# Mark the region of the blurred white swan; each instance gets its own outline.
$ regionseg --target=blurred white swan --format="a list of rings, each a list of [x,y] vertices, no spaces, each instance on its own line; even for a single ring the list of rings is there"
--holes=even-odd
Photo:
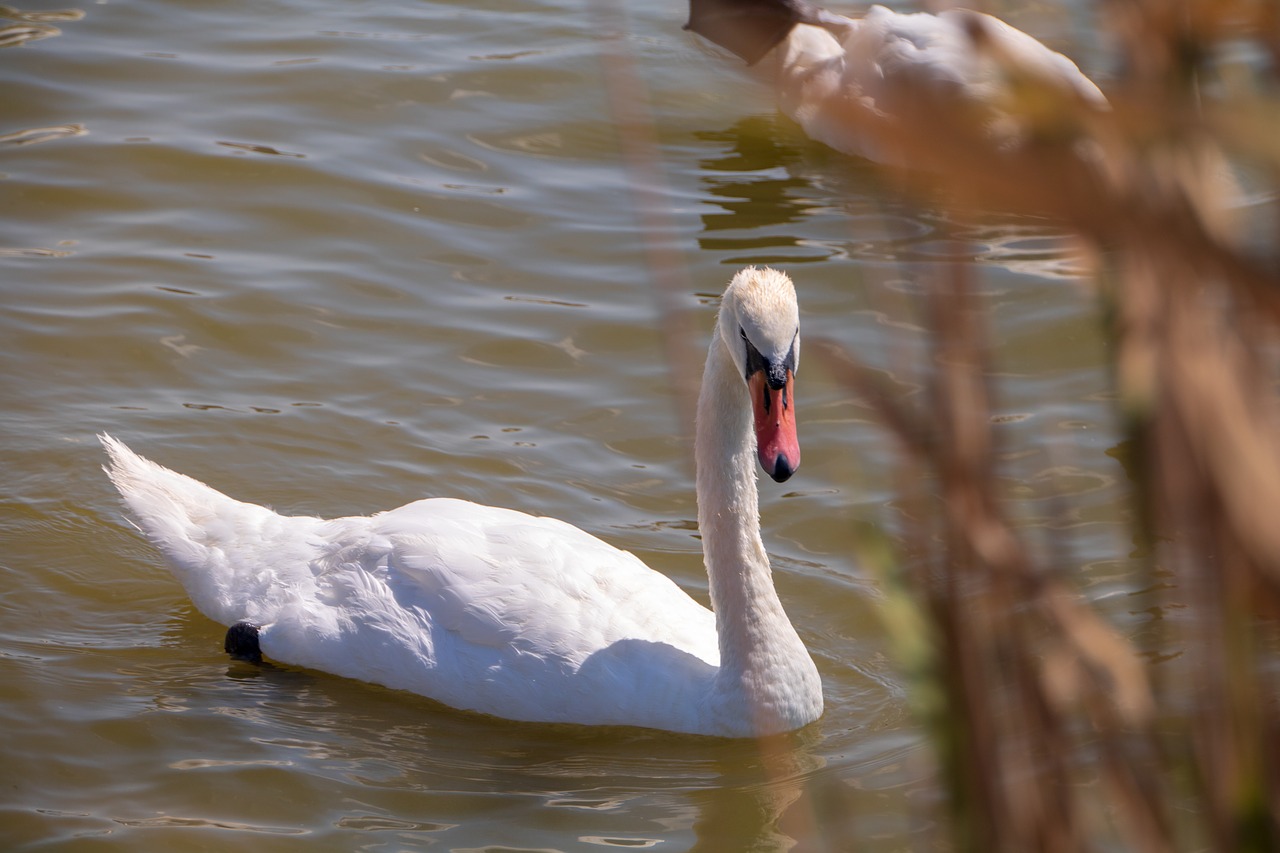
[[[720,736],[750,736],[792,730],[818,719],[824,706],[818,672],[779,602],[760,532],[753,456],[776,481],[788,478],[799,462],[793,390],[800,346],[795,291],[789,278],[774,270],[747,268],[734,277],[724,294],[705,367],[698,407],[695,446],[699,521],[714,614],[631,555],[561,521],[450,499],[425,499],[370,517],[335,518],[287,517],[225,496],[205,485],[142,458],[113,437],[100,437],[111,459],[107,471],[141,530],[160,549],[200,612],[227,626],[228,652],[251,659],[269,658],[424,694],[448,705],[517,720],[591,724],[618,724]]]
[[[898,166],[935,169],[953,156],[963,158],[967,146],[1012,150],[1032,136],[1072,137],[1081,114],[1106,109],[1108,103],[1099,89],[1071,60],[995,17],[967,10],[904,14],[873,4],[860,19],[836,15],[799,0],[692,0],[687,28],[736,53],[776,86],[781,109],[813,139],[844,153]]]

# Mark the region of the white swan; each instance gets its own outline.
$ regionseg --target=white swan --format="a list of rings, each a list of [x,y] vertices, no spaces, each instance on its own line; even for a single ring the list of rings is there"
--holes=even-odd
[[[775,480],[786,480],[799,462],[792,381],[799,357],[798,313],[793,284],[783,272],[748,268],[735,275],[724,294],[706,364],[697,412],[695,449],[699,521],[714,614],[633,556],[561,521],[450,499],[427,499],[369,517],[323,518],[281,516],[261,506],[238,502],[186,476],[141,458],[113,437],[99,436],[111,459],[107,472],[143,533],[160,549],[195,605],[208,617],[228,626],[228,651],[286,662],[419,693],[455,707],[525,721],[628,725],[719,736],[752,736],[796,729],[820,717],[823,703],[819,673],[779,602],[760,532],[753,456]]]
[[[1016,150],[1030,138],[1073,144],[1081,134],[1080,117],[1108,108],[1102,92],[1071,60],[995,17],[959,8],[938,13],[899,13],[875,4],[859,20],[837,15],[796,0],[692,0],[687,28],[738,54],[776,85],[782,111],[801,126],[807,136],[842,152],[893,165],[936,170],[964,163],[971,146],[984,153]]]

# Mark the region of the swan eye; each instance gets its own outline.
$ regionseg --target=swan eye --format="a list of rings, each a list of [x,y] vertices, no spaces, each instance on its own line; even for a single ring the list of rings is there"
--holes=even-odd
[[[788,372],[794,374],[797,370],[797,359],[796,342],[798,338],[798,330],[795,335],[790,350],[780,363],[775,363],[761,354],[747,336],[744,329],[740,327],[740,335],[745,345],[745,378],[749,380],[754,373],[764,370],[768,385],[776,390],[785,387]]]
[[[745,330],[740,327],[740,335],[745,345],[745,378],[749,379],[756,371],[765,370],[767,375],[771,374],[771,366],[769,362],[747,337]]]

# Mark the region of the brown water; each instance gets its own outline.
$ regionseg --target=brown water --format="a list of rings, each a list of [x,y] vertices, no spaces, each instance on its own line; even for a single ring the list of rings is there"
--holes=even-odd
[[[518,725],[460,714],[423,699],[304,670],[228,664],[219,627],[196,613],[155,555],[127,525],[100,467],[99,430],[237,497],[308,515],[369,513],[427,495],[456,496],[561,517],[634,552],[705,601],[689,459],[689,431],[674,396],[705,346],[719,290],[741,264],[775,263],[797,279],[805,335],[836,338],[907,384],[922,340],[914,294],[954,250],[972,259],[996,339],[1008,487],[1025,528],[1066,530],[1082,589],[1129,632],[1145,623],[1128,578],[1125,497],[1092,303],[1069,244],[1034,224],[1003,222],[954,230],[936,215],[879,198],[873,172],[800,140],[760,95],[681,30],[681,3],[579,5],[571,2],[111,2],[99,1],[55,20],[15,21],[0,55],[0,293],[0,454],[0,696],[0,848],[11,850],[415,849],[470,850],[899,850],[929,831],[929,758],[879,626],[879,587],[854,556],[859,530],[894,532],[894,444],[813,356],[805,360],[798,391],[804,466],[786,486],[764,483],[762,513],[780,592],[823,674],[828,710],[822,721],[776,744],[728,743],[642,732]],[[669,368],[656,272],[675,269],[686,277],[675,301],[696,332],[694,362]],[[635,81],[646,87],[655,148],[625,146],[617,122],[636,118]],[[620,24],[627,35],[612,41],[600,28]],[[1038,35],[1070,36],[1060,20]]]

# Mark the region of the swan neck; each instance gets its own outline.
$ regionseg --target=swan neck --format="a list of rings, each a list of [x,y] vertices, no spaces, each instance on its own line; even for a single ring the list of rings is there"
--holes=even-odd
[[[823,706],[820,678],[812,660],[783,609],[773,583],[769,559],[760,535],[756,466],[756,439],[748,388],[721,337],[718,327],[711,344],[698,403],[695,443],[699,523],[721,658],[708,699],[709,713],[721,720],[724,731],[739,735],[755,735],[792,730],[817,719]]]
[[[725,581],[750,570],[768,569],[768,562],[759,531],[758,489],[754,472],[755,441],[746,386],[717,334],[713,339],[698,403],[695,443],[696,477],[700,527],[714,601]]]
[[[795,636],[774,589],[770,563],[760,534],[756,463],[756,445],[751,409],[746,385],[717,333],[713,338],[698,404],[695,445],[699,523],[713,609],[716,613],[722,668],[750,668],[751,650],[778,634]]]

